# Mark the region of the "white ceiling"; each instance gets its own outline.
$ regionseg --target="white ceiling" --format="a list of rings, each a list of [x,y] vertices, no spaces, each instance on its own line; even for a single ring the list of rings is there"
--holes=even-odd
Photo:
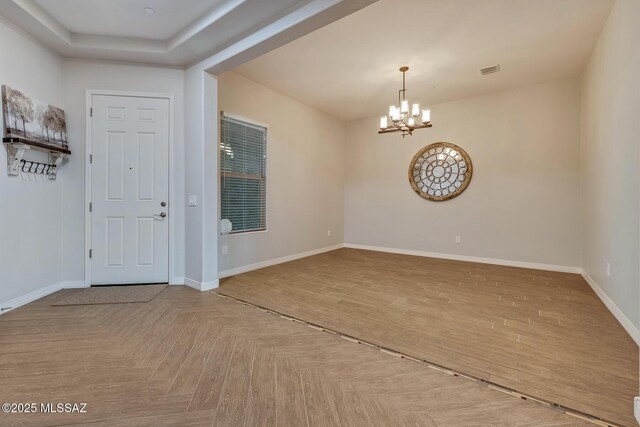
[[[214,55],[221,55],[226,58],[234,55],[247,60],[366,6],[376,0],[0,0],[0,15],[66,57],[110,60],[183,66],[187,66]],[[145,7],[151,7],[156,13],[146,14]],[[251,55],[241,53],[249,50]]]
[[[428,105],[578,75],[582,72],[613,4],[613,0],[382,0],[239,67],[235,72],[339,118],[349,120],[383,114],[391,103],[397,103],[397,92],[401,84],[400,66],[407,65],[411,68],[407,75],[408,95],[411,101]],[[481,77],[480,68],[500,63],[502,72]]]
[[[49,13],[61,24],[71,32],[98,35],[120,36],[145,38],[162,40],[170,38],[195,21],[203,14],[224,4],[226,0],[182,0],[178,1],[166,0],[36,0],[34,1]],[[152,16],[144,12],[145,7],[151,7],[155,12]]]

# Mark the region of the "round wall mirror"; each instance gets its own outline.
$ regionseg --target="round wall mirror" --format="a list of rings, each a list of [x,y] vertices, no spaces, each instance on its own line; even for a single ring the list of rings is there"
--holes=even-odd
[[[409,167],[409,180],[412,187],[417,194],[426,199],[434,201],[442,201],[451,199],[462,193],[471,181],[473,170],[471,159],[465,151],[457,145],[445,142],[438,142],[429,145],[420,150],[413,158]]]

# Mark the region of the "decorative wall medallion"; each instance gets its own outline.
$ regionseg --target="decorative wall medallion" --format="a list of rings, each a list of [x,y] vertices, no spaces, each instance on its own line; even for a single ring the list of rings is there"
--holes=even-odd
[[[467,153],[457,145],[445,142],[438,142],[429,145],[420,150],[412,159],[408,173],[410,183],[415,192],[425,199],[436,201],[443,201],[456,197],[465,190],[472,178],[473,169],[471,160]]]

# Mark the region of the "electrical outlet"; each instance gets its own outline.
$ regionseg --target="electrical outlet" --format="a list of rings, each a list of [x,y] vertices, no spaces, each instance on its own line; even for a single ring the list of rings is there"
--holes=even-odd
[[[606,264],[606,272],[607,276],[611,276],[611,265],[608,261]]]
[[[634,414],[637,421],[640,425],[640,397],[635,397],[634,400]]]
[[[331,235],[331,230],[327,230],[327,237],[330,237]]]
[[[227,245],[223,245],[222,247],[222,251],[223,255],[227,255],[228,253],[228,247]]]
[[[461,236],[455,236],[455,242],[456,244],[460,244],[461,242]]]

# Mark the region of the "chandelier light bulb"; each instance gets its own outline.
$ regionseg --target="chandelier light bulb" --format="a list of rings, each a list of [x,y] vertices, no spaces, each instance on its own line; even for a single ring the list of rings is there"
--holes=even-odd
[[[385,129],[388,127],[388,123],[387,116],[382,116],[380,119],[380,129]]]
[[[412,116],[416,117],[420,116],[421,112],[420,110],[420,106],[418,103],[414,103],[412,107]]]
[[[409,112],[409,101],[405,100],[402,100],[401,105],[401,113],[403,113],[404,114]]]
[[[413,117],[409,117],[407,124],[410,127],[414,127],[415,125],[415,119]]]
[[[392,117],[392,121],[396,122],[400,120],[400,112],[399,108],[396,107],[395,106],[391,116]]]
[[[422,112],[422,123],[426,123],[425,124],[431,121],[431,116],[430,109],[424,109]]]
[[[390,105],[389,107],[389,111],[388,116],[391,117],[393,116],[393,113],[396,108],[394,105]]]

